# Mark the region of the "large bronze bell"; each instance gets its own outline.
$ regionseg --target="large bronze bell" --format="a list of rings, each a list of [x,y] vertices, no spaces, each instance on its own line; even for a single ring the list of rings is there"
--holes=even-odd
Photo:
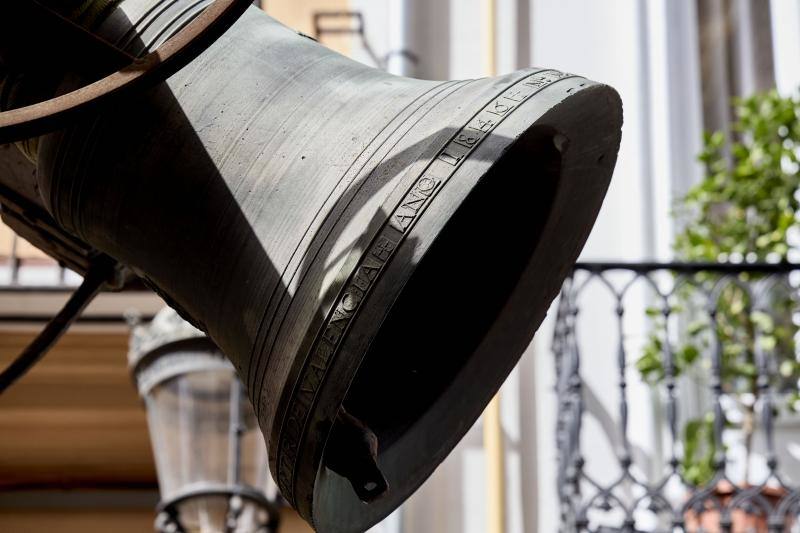
[[[425,480],[471,426],[525,350],[587,238],[609,184],[620,140],[621,102],[613,88],[552,69],[529,69],[490,79],[438,82],[397,77],[345,58],[252,8],[202,55],[149,93],[39,139],[37,185],[43,205],[66,232],[129,266],[190,321],[208,333],[233,362],[247,388],[268,443],[272,471],[285,497],[320,532],[363,531],[395,509]],[[92,32],[136,55],[158,45],[205,5],[189,0],[123,0],[91,23]],[[65,75],[58,90],[67,90],[74,77]]]

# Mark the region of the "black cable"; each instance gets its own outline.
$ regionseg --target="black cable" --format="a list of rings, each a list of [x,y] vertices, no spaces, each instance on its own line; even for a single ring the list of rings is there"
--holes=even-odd
[[[116,264],[108,258],[102,256],[92,264],[82,283],[59,311],[13,362],[0,373],[0,395],[33,367],[52,347],[100,291],[113,273]]]

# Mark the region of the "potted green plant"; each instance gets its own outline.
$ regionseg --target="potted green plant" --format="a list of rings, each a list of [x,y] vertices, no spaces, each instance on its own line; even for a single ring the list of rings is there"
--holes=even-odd
[[[734,141],[719,132],[707,135],[699,158],[705,169],[704,178],[679,201],[673,214],[683,227],[673,242],[677,259],[688,262],[787,262],[792,249],[800,218],[800,173],[798,169],[798,150],[800,146],[800,98],[780,96],[775,90],[736,101],[734,105]],[[756,411],[761,391],[758,385],[757,349],[769,353],[777,371],[771,386],[784,393],[785,405],[792,410],[798,399],[797,384],[800,373],[795,341],[798,328],[792,321],[793,293],[787,285],[777,284],[768,292],[768,305],[756,306],[742,284],[728,283],[715,299],[715,322],[699,308],[700,288],[715,282],[715,273],[699,273],[678,290],[669,305],[671,313],[680,313],[682,326],[678,344],[668,337],[663,309],[649,309],[654,325],[636,366],[643,378],[654,385],[665,380],[665,344],[670,341],[673,356],[671,372],[676,377],[708,374],[706,354],[716,336],[721,346],[719,367],[724,395],[733,401],[724,411],[725,427],[739,432],[746,452],[745,485],[749,479],[749,467],[757,421]],[[684,480],[693,487],[703,487],[713,481],[718,450],[713,430],[714,413],[706,412],[686,421],[682,428],[682,461],[680,467]],[[767,531],[765,520],[757,523],[739,513],[733,530]],[[716,530],[713,513],[704,513],[704,517],[687,517],[687,524],[692,521],[710,531]],[[757,275],[747,272],[745,264],[737,279],[744,283],[753,282]],[[730,497],[731,487],[720,486],[715,489],[721,502]]]

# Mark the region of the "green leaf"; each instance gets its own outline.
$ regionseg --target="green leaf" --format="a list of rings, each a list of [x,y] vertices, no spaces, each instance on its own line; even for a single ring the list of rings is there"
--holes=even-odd
[[[679,351],[677,355],[682,367],[690,366],[699,358],[700,352],[697,346],[691,344],[687,344],[682,347]]]
[[[797,362],[790,360],[785,360],[780,363],[779,367],[779,371],[780,375],[787,378],[793,376],[797,371]],[[798,393],[796,390],[794,393],[796,396]]]
[[[751,319],[754,324],[759,328],[761,332],[768,333],[773,331],[774,327],[774,322],[771,316],[766,313],[762,311],[755,311],[751,313]]]
[[[696,320],[690,323],[687,327],[687,334],[693,337],[698,335],[704,332],[708,329],[709,325],[707,321],[704,319],[702,320]]]
[[[773,351],[777,345],[777,341],[775,337],[771,335],[764,335],[759,338],[759,344],[762,349],[769,352]]]
[[[656,307],[650,306],[645,309],[646,316],[651,317],[651,318],[661,316],[661,310]]]

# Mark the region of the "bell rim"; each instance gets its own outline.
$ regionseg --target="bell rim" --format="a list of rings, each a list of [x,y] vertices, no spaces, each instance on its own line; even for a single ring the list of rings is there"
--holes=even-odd
[[[472,416],[470,422],[457,430],[452,438],[446,439],[441,447],[441,453],[430,462],[435,464],[422,475],[416,477],[414,482],[405,484],[401,487],[390,487],[390,491],[400,488],[399,495],[391,497],[391,501],[383,502],[379,500],[372,505],[382,508],[378,513],[370,513],[370,517],[362,522],[354,529],[338,529],[328,521],[317,516],[319,507],[318,503],[319,491],[324,490],[323,486],[330,475],[325,473],[325,467],[322,463],[324,457],[325,441],[317,445],[317,450],[314,455],[314,460],[307,468],[307,474],[313,472],[313,480],[305,494],[296,494],[295,503],[303,516],[316,527],[320,527],[324,531],[352,531],[364,529],[373,525],[389,514],[397,507],[428,478],[471,426],[474,421]],[[605,175],[604,185],[599,193],[600,199],[604,196],[613,166],[619,141],[619,134],[613,132],[621,123],[621,107],[617,95],[610,87],[592,82],[582,78],[570,76],[575,82],[563,87],[564,94],[557,87],[552,90],[555,100],[545,105],[541,105],[539,117],[530,117],[531,113],[521,113],[513,125],[510,120],[503,130],[507,132],[510,130],[516,135],[510,136],[505,149],[513,145],[525,132],[541,123],[545,117],[569,97],[573,97],[583,92],[585,98],[595,91],[605,91],[609,100],[617,99],[616,103],[612,102],[608,109],[598,113],[607,115],[609,126],[607,130],[612,132],[603,150],[608,153],[613,152],[614,156],[609,158],[598,172]],[[492,392],[483,394],[480,398],[472,403],[482,406],[476,410],[479,415],[483,407],[494,394],[527,347],[526,341],[518,352],[506,358],[507,362],[498,373],[497,383],[483,389]],[[553,294],[547,297],[547,305],[539,305],[540,315],[535,318],[536,327],[531,330],[537,330],[543,319],[549,304],[553,299],[561,282],[566,276],[569,267],[576,257],[568,261],[562,261],[565,265],[562,272],[549,283]],[[477,184],[481,177],[489,173],[485,168],[483,171],[477,171],[477,180],[463,192],[463,196],[455,204],[454,210],[462,203]],[[335,403],[330,397],[317,401],[318,405],[329,402],[341,405],[347,393],[347,388],[336,387],[341,401]],[[596,214],[589,217],[585,224],[585,235],[582,236],[583,242],[595,219]],[[446,217],[439,222],[438,229],[431,230],[433,236],[437,235],[446,224]],[[368,313],[363,312],[354,322],[363,321]],[[364,349],[356,349],[362,356],[368,352],[368,346]],[[454,173],[454,177],[465,170],[463,165]],[[346,339],[341,351],[348,350],[348,343]],[[536,254],[542,255],[548,253],[537,248]],[[463,380],[463,372],[459,372],[457,380]],[[536,74],[524,73],[522,79]],[[354,371],[348,378],[352,381],[356,375]],[[423,425],[421,421],[430,413],[426,413],[417,423]],[[422,220],[440,219],[430,216]],[[295,488],[299,476],[294,478]],[[414,429],[410,428],[408,434],[414,433]],[[306,443],[314,439],[306,437]],[[392,306],[386,308],[387,315]],[[375,326],[372,330],[376,332],[379,328]],[[299,464],[296,468],[303,468],[303,464]],[[413,275],[413,268],[407,276]],[[472,357],[477,359],[477,351]],[[334,377],[327,382],[336,381]],[[435,241],[435,236],[428,245]],[[361,363],[355,367],[357,371]],[[600,202],[596,203],[598,210]],[[558,99],[559,94],[564,98]],[[495,162],[500,161],[499,156]],[[348,524],[353,527],[353,522]],[[582,241],[578,248],[582,247]],[[570,90],[575,93],[569,94]],[[501,132],[500,126],[497,131]],[[557,81],[568,76],[564,76]],[[448,402],[439,402],[443,404]]]

